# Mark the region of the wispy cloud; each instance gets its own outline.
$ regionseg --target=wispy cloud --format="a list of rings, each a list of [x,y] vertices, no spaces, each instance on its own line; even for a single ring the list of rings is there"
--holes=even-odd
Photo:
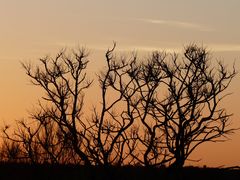
[[[204,31],[209,32],[214,31],[214,29],[201,24],[200,24],[189,22],[182,21],[168,20],[151,19],[139,18],[135,20],[141,21],[147,23],[163,25],[178,27],[180,28],[193,29],[200,31]]]
[[[185,50],[184,49],[182,46],[165,46],[167,47],[161,46],[130,46],[126,48],[127,51],[127,49],[139,51],[151,52],[156,50],[159,51],[164,51],[168,53],[181,53]],[[240,44],[213,44],[209,43],[211,44],[207,44],[207,49],[212,51],[215,52],[240,52]]]
[[[163,51],[167,53],[178,53],[182,51],[182,49],[180,48],[169,47],[153,46],[130,46],[125,48],[127,49],[125,50],[130,50],[147,52],[159,51]]]
[[[142,45],[144,46],[139,45],[133,46],[135,45],[127,45],[125,46],[121,46],[116,48],[116,52],[129,52],[127,53],[136,52],[140,53],[144,52],[142,53],[147,53],[155,51],[163,51],[167,53],[178,53],[182,52],[183,49],[180,47],[181,48],[174,47],[176,46],[172,47],[155,46],[146,46]],[[107,47],[104,48],[100,46],[93,46],[92,49],[97,50],[106,51]]]
[[[213,51],[220,52],[236,52],[240,51],[240,44],[210,44],[208,45]]]
[[[180,53],[184,50],[183,46],[179,43],[168,45],[152,45],[150,44],[146,46],[142,44],[130,45],[131,44],[125,45],[121,45],[121,43],[117,46],[116,51],[123,51],[130,52],[134,51],[141,52],[163,51],[164,51],[168,53]],[[70,48],[85,47],[91,51],[91,50],[106,51],[107,49],[112,47],[111,44],[100,44],[102,43],[96,44],[84,45],[82,46],[81,44],[72,42],[56,42],[54,45],[58,46],[62,48],[66,47]],[[240,44],[222,43],[206,43],[207,49],[208,49],[214,52],[240,52]],[[6,58],[0,58],[0,62],[3,59],[9,59],[5,57]]]

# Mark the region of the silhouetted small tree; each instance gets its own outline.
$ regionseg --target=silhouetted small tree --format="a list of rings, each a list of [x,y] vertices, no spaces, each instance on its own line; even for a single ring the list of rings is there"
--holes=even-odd
[[[164,132],[159,130],[163,123],[154,117],[151,111],[153,111],[151,103],[153,99],[156,95],[159,89],[162,79],[166,78],[157,62],[155,58],[145,62],[137,62],[138,59],[136,54],[132,54],[130,57],[122,56],[117,57],[114,53],[115,47],[115,43],[113,48],[106,52],[106,70],[101,73],[98,77],[100,83],[101,95],[101,105],[99,109],[95,108],[93,118],[94,140],[95,144],[92,146],[97,148],[96,158],[99,158],[100,164],[109,165],[135,164],[149,166],[161,166],[170,161],[172,158],[164,148],[163,138]]]
[[[185,161],[194,150],[202,143],[211,142],[223,141],[226,136],[235,130],[229,127],[230,123],[229,117],[232,115],[226,112],[221,103],[223,99],[227,94],[225,92],[232,80],[236,74],[235,67],[231,72],[224,66],[222,62],[213,62],[205,48],[199,47],[195,44],[191,44],[184,49],[184,58],[178,58],[177,54],[172,54],[170,58],[166,58],[159,63],[161,70],[166,76],[162,84],[162,90],[156,98],[152,100],[151,104],[154,108],[154,115],[156,119],[160,119],[163,124],[160,130],[164,131],[165,144],[168,150],[174,156],[174,161],[170,166],[177,167],[182,167]],[[163,53],[156,52],[152,54],[154,58],[158,58]]]
[[[227,135],[235,131],[230,126],[230,116],[221,105],[222,100],[228,95],[224,92],[229,86],[236,73],[235,67],[231,70],[227,69],[222,62],[210,62],[210,58],[208,53],[205,49],[194,44],[191,44],[185,48],[183,57],[179,59],[177,54],[168,54],[164,52],[153,52],[150,56],[142,62],[136,63],[136,56],[129,63],[129,67],[124,71],[126,76],[120,80],[121,84],[118,90],[114,85],[118,73],[113,70],[114,74],[108,77],[107,82],[124,97],[124,101],[128,102],[127,109],[131,109],[131,113],[126,113],[128,117],[131,117],[133,124],[138,126],[133,139],[138,149],[137,155],[132,150],[131,155],[137,162],[146,166],[150,165],[159,166],[168,164],[172,167],[182,167],[189,156],[201,143],[211,142],[224,141]]]
[[[127,159],[134,149],[134,141],[132,141],[132,137],[129,136],[130,131],[129,130],[134,122],[133,111],[130,106],[130,97],[129,93],[133,96],[135,92],[130,92],[130,88],[132,79],[127,77],[127,71],[130,67],[130,63],[134,61],[134,59],[127,60],[123,56],[120,60],[116,58],[113,53],[116,44],[114,43],[113,48],[108,50],[105,55],[106,61],[106,70],[102,71],[98,76],[98,80],[100,85],[101,95],[101,105],[99,108],[95,107],[93,112],[92,121],[91,137],[93,144],[91,150],[92,154],[94,155],[95,163],[101,165],[109,166],[110,165],[122,165],[126,159]],[[129,158],[128,161],[132,161]]]
[[[92,81],[87,79],[85,71],[88,62],[87,58],[88,54],[85,49],[77,49],[79,50],[74,50],[68,55],[65,50],[60,51],[55,58],[47,57],[40,59],[40,64],[34,67],[31,63],[21,63],[33,85],[40,87],[45,93],[45,95],[42,102],[40,102],[36,113],[32,115],[32,119],[35,123],[35,127],[28,125],[30,124],[20,121],[21,129],[14,134],[17,135],[17,140],[21,141],[27,145],[30,158],[31,160],[32,150],[32,145],[40,146],[54,159],[56,155],[57,151],[61,151],[60,149],[56,150],[53,150],[55,144],[68,144],[80,158],[84,164],[90,164],[90,160],[85,152],[86,146],[86,138],[84,134],[86,130],[84,123],[81,116],[83,107],[84,91],[86,89],[91,85]],[[62,148],[65,146],[59,146],[56,148]],[[57,138],[53,136],[58,136]],[[7,135],[6,130],[5,133]]]

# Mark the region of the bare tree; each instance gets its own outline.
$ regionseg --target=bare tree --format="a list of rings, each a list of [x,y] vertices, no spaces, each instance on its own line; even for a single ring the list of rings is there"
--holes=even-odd
[[[138,143],[138,151],[137,157],[134,153],[130,154],[141,164],[145,166],[164,166],[168,162],[172,160],[172,158],[166,150],[164,143],[164,131],[160,128],[163,127],[163,123],[160,118],[155,116],[155,108],[152,104],[160,93],[161,89],[162,84],[167,77],[166,72],[165,74],[160,65],[164,61],[166,57],[166,53],[156,54],[153,53],[150,57],[142,62],[132,64],[131,68],[128,70],[128,74],[132,79],[132,88],[131,90],[135,92],[135,96],[131,98],[128,98],[130,102],[130,106],[134,109],[135,117],[135,121],[137,122],[138,130],[136,134],[136,140]]]
[[[100,84],[102,98],[100,110],[95,109],[93,119],[93,137],[95,144],[92,146],[97,148],[96,157],[99,164],[109,165],[110,164],[138,164],[148,166],[161,166],[173,159],[166,150],[164,143],[164,130],[159,127],[163,127],[163,122],[156,118],[154,107],[151,103],[156,97],[158,93],[160,85],[167,76],[162,70],[160,65],[166,56],[163,54],[157,58],[154,56],[145,62],[137,62],[137,57],[135,53],[130,57],[122,56],[118,57],[114,55],[115,43],[114,47],[106,52],[107,69],[98,76]]]
[[[135,116],[134,109],[130,105],[132,97],[135,95],[136,91],[132,89],[132,85],[133,78],[128,75],[128,71],[132,68],[133,63],[135,63],[136,57],[134,56],[128,59],[123,56],[118,59],[113,53],[116,45],[115,42],[113,48],[108,50],[105,55],[106,59],[106,70],[101,72],[98,76],[101,92],[101,104],[100,108],[94,108],[92,119],[92,137],[93,147],[92,151],[94,155],[95,163],[107,166],[112,165],[121,165],[127,161],[129,165],[133,160],[130,156],[134,150],[136,145],[134,139],[132,132],[132,126],[136,117]]]
[[[205,49],[194,44],[191,44],[184,49],[184,56],[181,60],[175,53],[169,55],[164,52],[153,52],[150,57],[141,63],[136,63],[136,57],[129,64],[125,70],[127,77],[121,78],[120,82],[121,92],[124,101],[129,102],[126,109],[131,109],[131,113],[127,112],[127,116],[132,118],[133,125],[137,125],[138,129],[135,134],[134,142],[138,150],[136,155],[135,151],[131,151],[131,155],[137,162],[146,166],[152,165],[154,166],[169,165],[173,167],[182,167],[189,156],[201,143],[210,142],[224,141],[227,135],[235,130],[229,126],[231,114],[228,114],[225,109],[221,107],[221,102],[228,94],[225,93],[236,73],[235,67],[230,71],[222,62],[218,62],[213,66],[208,53]],[[114,87],[114,81],[119,74],[113,70],[114,74],[105,79],[115,90],[119,90]]]
[[[81,116],[82,112],[84,95],[84,90],[88,88],[91,84],[93,82],[87,79],[85,70],[88,62],[87,58],[88,54],[85,49],[79,49],[68,55],[65,50],[60,51],[55,58],[47,57],[40,59],[41,64],[34,67],[32,64],[22,63],[23,68],[25,69],[26,73],[31,79],[32,84],[41,88],[46,93],[42,100],[46,103],[41,102],[39,105],[38,112],[31,117],[37,122],[36,128],[29,126],[27,123],[21,122],[21,126],[24,130],[20,129],[17,134],[21,141],[27,143],[30,149],[32,149],[32,145],[40,145],[54,160],[56,154],[53,156],[52,148],[55,143],[64,143],[60,141],[68,142],[85,165],[89,165],[90,161],[86,152],[86,144],[88,143],[84,134],[86,127],[84,122]],[[58,134],[58,142],[54,142],[53,135],[57,135],[56,130]],[[44,134],[41,129],[45,131],[45,137],[43,138],[39,136]],[[37,143],[33,143],[33,140],[38,140]],[[55,133],[52,133],[51,130],[55,130]],[[29,153],[33,152],[28,149]],[[55,149],[53,153],[57,153]],[[7,136],[6,130],[5,133]]]
[[[211,142],[223,141],[226,135],[234,131],[229,127],[230,123],[229,117],[232,115],[226,113],[225,109],[220,106],[223,99],[228,95],[225,91],[236,74],[235,68],[230,72],[220,61],[213,65],[213,62],[210,62],[209,54],[205,49],[194,44],[185,47],[184,56],[181,60],[176,54],[172,54],[169,59],[167,59],[159,64],[162,70],[167,76],[164,80],[163,92],[151,103],[155,111],[155,118],[162,119],[161,121],[164,125],[165,143],[168,150],[174,157],[174,161],[170,166],[177,167],[182,167],[185,161],[194,150],[197,147],[202,143]],[[154,53],[159,56],[159,51]]]

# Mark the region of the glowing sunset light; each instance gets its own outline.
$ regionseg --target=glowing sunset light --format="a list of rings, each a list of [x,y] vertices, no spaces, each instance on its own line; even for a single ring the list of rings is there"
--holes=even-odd
[[[94,81],[92,86],[86,94],[86,100],[84,104],[90,113],[96,100],[101,100],[96,96],[101,94],[97,80],[97,74],[106,67],[105,52],[113,46],[113,42],[117,43],[115,50],[117,55],[127,55],[137,53],[140,60],[149,56],[152,51],[162,50],[168,53],[176,52],[181,57],[185,47],[189,44],[194,43],[204,47],[210,51],[210,55],[213,60],[220,60],[231,69],[234,62],[237,72],[240,68],[240,25],[239,21],[240,15],[240,1],[232,0],[207,0],[197,1],[187,0],[181,1],[175,0],[171,1],[163,0],[124,0],[120,1],[110,0],[101,1],[97,0],[51,0],[34,1],[30,0],[0,0],[0,7],[0,121],[1,128],[4,124],[13,124],[15,120],[29,117],[28,111],[32,110],[44,93],[31,84],[20,62],[30,62],[37,64],[39,59],[47,56],[53,57],[62,49],[73,49],[77,47],[84,47],[89,51],[87,73]],[[217,143],[207,143],[201,146],[189,157],[190,161],[186,161],[186,165],[228,166],[240,166],[240,130],[229,136],[229,141]],[[240,110],[239,106],[240,94],[239,74],[238,73],[225,93],[233,93],[225,99],[222,105],[229,113],[234,113],[231,117],[231,127],[240,128]],[[193,161],[201,159],[201,161]]]

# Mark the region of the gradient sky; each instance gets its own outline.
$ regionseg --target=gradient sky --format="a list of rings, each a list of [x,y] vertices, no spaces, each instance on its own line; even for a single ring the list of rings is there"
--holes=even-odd
[[[50,54],[54,55],[60,49],[66,47],[86,46],[91,51],[90,62],[90,68],[93,72],[101,70],[99,68],[104,63],[103,54],[106,49],[112,45],[112,40],[117,41],[118,45],[118,50],[130,51],[134,50],[140,52],[149,52],[153,50],[161,50],[181,52],[183,46],[191,42],[195,42],[208,48],[212,53],[212,58],[223,59],[225,63],[231,65],[235,60],[238,71],[240,66],[240,1],[238,0],[180,0],[93,0],[0,0],[0,117],[0,122],[10,123],[27,115],[27,110],[31,109],[39,97],[38,90],[31,86],[20,65],[20,61],[36,61],[41,57]],[[218,166],[225,165],[229,166],[240,165],[240,130],[232,136],[230,141],[223,143],[207,144],[198,149],[191,157],[193,159],[203,159],[199,162],[192,165],[199,165]],[[231,86],[230,91],[234,93],[224,101],[224,106],[231,112],[235,114],[232,118],[234,126],[240,127],[240,113],[239,109],[240,91],[239,76],[238,74]]]

